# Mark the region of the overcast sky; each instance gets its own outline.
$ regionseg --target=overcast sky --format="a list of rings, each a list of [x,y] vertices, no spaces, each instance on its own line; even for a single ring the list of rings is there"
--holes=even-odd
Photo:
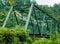
[[[38,4],[42,5],[46,5],[53,6],[56,2],[57,4],[60,3],[60,0],[36,0]]]

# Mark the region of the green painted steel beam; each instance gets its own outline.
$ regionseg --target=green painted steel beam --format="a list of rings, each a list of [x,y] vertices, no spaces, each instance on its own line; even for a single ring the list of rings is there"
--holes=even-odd
[[[19,25],[19,23],[15,12],[14,11],[14,15],[16,19],[17,24]]]
[[[5,5],[5,0],[1,0],[4,5]]]
[[[30,9],[27,20],[26,21],[25,27],[27,30],[28,26],[30,19],[32,12],[33,8],[33,4],[32,3]]]
[[[44,29],[44,25],[45,15],[44,15],[42,24],[41,35],[42,37],[42,33],[43,35],[45,30]]]
[[[58,32],[58,25],[55,21],[55,33]]]
[[[14,15],[12,15],[12,27],[14,27]]]
[[[7,23],[10,16],[10,14],[13,8],[13,6],[11,6],[11,7],[5,20],[2,27],[5,27]]]
[[[51,34],[52,34],[52,30],[53,26],[52,28],[53,24],[52,26],[52,20],[51,22],[50,33]]]

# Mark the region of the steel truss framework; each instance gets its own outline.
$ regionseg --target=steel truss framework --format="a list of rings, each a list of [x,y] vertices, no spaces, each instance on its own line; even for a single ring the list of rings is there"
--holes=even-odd
[[[5,21],[4,22],[2,27],[5,27],[8,21],[10,16],[11,16],[11,12],[14,11],[14,15],[16,19],[16,21],[18,25],[20,24],[18,20],[18,18],[15,12],[16,7],[15,9],[15,7],[18,6],[22,7],[20,6],[24,7],[25,6],[30,7],[29,12],[27,18],[25,22],[26,22],[25,25],[25,29],[27,30],[29,26],[29,25],[31,21],[31,26],[35,28],[32,29],[33,32],[32,32],[35,36],[36,33],[34,33],[38,30],[37,34],[38,33],[39,35],[40,33],[42,37],[43,34],[48,34],[46,32],[48,29],[50,33],[55,32],[55,30],[53,30],[52,25],[53,27],[52,23],[56,22],[54,23],[57,23],[55,25],[57,30],[58,24],[58,23],[53,17],[48,14],[43,10],[38,7],[38,6],[33,3],[29,4],[20,4],[13,6],[12,5],[9,11]],[[44,14],[42,19],[44,19],[42,21],[38,21],[38,19],[36,15],[38,15],[36,13],[36,9],[46,14],[45,16]],[[45,20],[46,16],[48,16],[53,20],[50,21],[49,19],[50,24],[50,28],[49,30],[48,20]],[[35,20],[33,22],[32,20],[31,16],[32,17],[33,15]],[[44,30],[44,24],[45,26],[47,30]],[[22,17],[23,19],[23,15],[22,13]],[[40,26],[39,24],[40,22]],[[27,8],[26,7],[26,9],[27,9]],[[23,11],[23,13],[24,13],[24,12]],[[55,22],[53,22],[53,21],[54,21]],[[44,31],[45,31],[45,32],[44,33]]]

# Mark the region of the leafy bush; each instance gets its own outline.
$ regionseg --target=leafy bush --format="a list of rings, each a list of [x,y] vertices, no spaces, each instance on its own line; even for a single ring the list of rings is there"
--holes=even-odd
[[[22,27],[16,26],[18,27],[12,28],[0,28],[0,44],[60,44],[60,34],[56,33],[55,35],[50,35],[50,36],[49,40],[48,38],[42,38],[30,37],[29,35],[29,31],[27,31]]]
[[[6,40],[8,43],[8,41],[12,41],[12,40],[14,36],[14,32],[11,31],[13,30],[6,28],[0,28],[0,39],[1,39],[0,42]],[[2,40],[1,37],[1,35],[2,36]]]
[[[27,37],[29,37],[29,35],[28,30],[27,32],[24,28],[16,27],[14,30],[16,35],[20,40],[22,42],[26,41]]]
[[[18,43],[24,42],[28,40],[27,38],[29,37],[28,31],[24,30],[24,28],[20,28],[20,27],[12,28],[11,30],[10,28],[0,28],[0,43],[5,41],[7,44],[11,43],[10,44],[13,44],[14,43],[14,44],[17,44],[17,41],[19,41]],[[20,42],[20,41],[22,41]],[[15,41],[15,42],[14,41]]]

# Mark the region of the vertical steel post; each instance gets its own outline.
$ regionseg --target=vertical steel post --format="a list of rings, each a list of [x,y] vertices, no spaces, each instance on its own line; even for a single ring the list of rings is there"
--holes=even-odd
[[[13,8],[13,7],[12,5],[9,11],[5,21],[4,22],[2,27],[5,27],[10,16],[10,14]]]
[[[43,33],[44,29],[44,25],[45,15],[44,16],[42,24],[41,36],[42,36],[42,35],[44,32]]]
[[[55,28],[54,26],[55,30],[55,33],[58,32],[58,25],[56,21],[55,22]]]
[[[12,13],[12,27],[14,27],[14,15]]]
[[[32,15],[33,4],[31,4],[31,6],[28,16],[28,18],[27,18],[25,27],[27,30],[28,26],[30,19],[31,13]]]
[[[53,30],[52,24],[53,24],[51,20],[51,22],[50,33],[51,35],[52,33],[52,28]]]

